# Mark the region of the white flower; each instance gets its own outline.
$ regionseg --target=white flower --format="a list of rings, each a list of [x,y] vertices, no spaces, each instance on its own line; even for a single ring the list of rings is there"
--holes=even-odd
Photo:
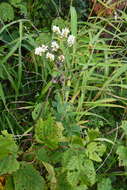
[[[62,33],[60,32],[60,28],[59,27],[54,25],[52,28],[52,31],[57,34],[58,34]]]
[[[58,57],[59,61],[64,62],[65,58],[64,55],[61,55]]]
[[[48,59],[51,61],[54,61],[55,57],[54,54],[47,52],[46,57]]]
[[[63,30],[62,28],[61,37],[63,37],[67,38],[67,37],[69,33],[70,32],[68,28],[64,28]]]
[[[42,48],[42,53],[44,53],[48,50],[48,46],[43,45],[41,46]]]
[[[51,44],[52,51],[57,51],[59,48],[59,46],[57,42],[55,41],[54,40]]]
[[[43,52],[44,53],[48,50],[48,46],[43,45],[38,47],[35,49],[35,54],[41,56]]]
[[[69,47],[71,47],[75,42],[75,36],[71,35],[69,35],[67,42]]]
[[[40,46],[35,49],[35,54],[41,56],[42,54],[42,46],[41,48]]]

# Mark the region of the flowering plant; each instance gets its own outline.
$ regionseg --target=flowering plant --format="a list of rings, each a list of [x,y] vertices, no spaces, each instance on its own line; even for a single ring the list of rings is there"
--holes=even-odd
[[[56,78],[56,75],[59,75],[58,69],[60,72],[60,67],[61,69],[63,64],[64,66],[66,62],[67,53],[68,53],[70,48],[75,44],[76,40],[75,36],[71,34],[69,29],[68,28],[64,28],[60,30],[61,29],[57,26],[53,25],[52,29],[53,35],[53,39],[50,43],[49,45],[42,44],[41,46],[35,48],[35,55],[40,56],[44,56],[42,57],[51,63],[52,63],[54,70],[54,72],[51,72],[52,76]],[[53,81],[57,81],[55,80],[53,79]]]
[[[72,47],[74,45],[75,41],[75,36],[74,36],[71,34],[69,35],[70,32],[68,28],[61,29],[63,30],[61,31],[59,27],[54,25],[52,28],[53,33],[57,35],[57,39],[59,40],[55,41],[55,40],[51,42],[51,46],[49,47],[46,45],[42,44],[42,46],[37,47],[35,50],[35,54],[41,56],[42,56],[42,54],[47,52],[46,57],[48,59],[50,59],[50,61],[54,61],[55,57],[55,55],[51,52],[57,52],[60,48],[60,44],[59,46],[58,41],[65,40],[66,40],[67,45],[68,47]],[[62,56],[62,61],[64,56],[64,55],[59,55],[60,58]]]

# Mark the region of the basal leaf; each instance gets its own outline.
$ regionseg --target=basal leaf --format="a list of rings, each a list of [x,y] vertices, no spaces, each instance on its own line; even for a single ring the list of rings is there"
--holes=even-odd
[[[2,131],[2,135],[0,135],[0,175],[6,174],[10,174],[15,171],[19,168],[19,164],[17,160],[17,155],[18,149],[17,145],[16,145],[12,135],[7,133],[7,131]]]
[[[14,172],[19,169],[19,163],[16,159],[15,155],[10,155],[0,160],[0,175],[6,174],[10,174]]]
[[[20,168],[13,176],[15,187],[16,190],[43,190],[45,189],[45,185],[43,177],[41,177],[38,171],[31,165],[24,163],[23,162]]]
[[[0,159],[4,159],[3,158],[8,156],[9,155],[16,155],[18,150],[18,148],[16,144],[15,143],[14,138],[13,140],[13,135],[7,133],[7,131],[2,131],[2,135],[0,135]]]

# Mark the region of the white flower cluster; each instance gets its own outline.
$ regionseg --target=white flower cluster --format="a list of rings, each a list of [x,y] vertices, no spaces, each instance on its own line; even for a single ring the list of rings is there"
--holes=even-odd
[[[57,42],[56,41],[52,41],[51,45],[52,51],[57,51],[59,48],[59,46]]]
[[[69,33],[70,33],[69,29],[67,28],[63,29],[62,28],[61,37],[63,37],[67,38]]]
[[[75,36],[71,35],[69,35],[70,32],[68,28],[61,29],[63,30],[61,32],[60,29],[58,26],[53,26],[52,29],[53,32],[60,36],[60,38],[68,38],[67,41],[69,47],[73,46],[75,42]]]
[[[59,27],[55,26],[54,25],[52,29],[54,33],[61,34]]]
[[[46,53],[46,58],[50,60],[50,61],[54,61],[55,59],[55,55],[52,53],[48,52],[48,46],[43,45],[38,47],[35,49],[35,55],[43,56],[42,55],[42,53]],[[57,42],[56,41],[52,41],[51,45],[52,51],[56,52],[59,48],[59,46]],[[65,58],[64,59],[64,55],[60,55],[58,58],[59,61],[63,62]]]
[[[41,56],[43,52],[44,53],[48,50],[48,46],[43,45],[38,47],[35,49],[35,54]]]
[[[60,62],[63,63],[65,59],[64,55],[58,55],[58,52],[56,56],[58,57],[56,58],[55,58],[55,54],[54,56],[53,52],[57,52],[60,48],[58,43],[56,42],[58,41],[52,41],[51,44],[52,45],[48,48],[49,47],[43,44],[40,46],[36,48],[35,49],[35,55],[37,55],[42,56],[45,52],[46,54],[46,59],[50,59],[48,60],[53,61],[56,59],[58,59],[56,60]],[[68,28],[65,28],[61,30],[60,29],[58,26],[53,26],[52,29],[52,31],[58,35],[59,35],[60,39],[65,38],[67,38],[67,43],[69,47],[73,46],[73,45],[75,42],[75,36],[71,35],[71,34],[69,35],[70,32]]]
[[[75,36],[71,35],[69,35],[67,42],[69,47],[71,47],[75,42]]]
[[[64,62],[65,58],[64,55],[60,55],[58,58],[58,59],[60,62]]]
[[[47,52],[46,57],[48,59],[51,61],[54,61],[55,57],[54,54]]]

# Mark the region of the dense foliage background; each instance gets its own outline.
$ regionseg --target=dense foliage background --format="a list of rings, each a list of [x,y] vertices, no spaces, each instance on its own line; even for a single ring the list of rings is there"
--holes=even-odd
[[[126,49],[127,43],[127,22],[126,3],[119,1],[83,0],[30,0],[3,0],[0,4],[0,132],[0,190],[49,190],[126,190],[127,178],[127,146],[127,53]],[[38,48],[43,46],[47,47],[47,52],[54,56],[54,60],[44,52],[37,55]],[[55,25],[60,31],[69,30],[66,36],[52,30]],[[51,43],[55,41],[59,47],[54,50]],[[75,39],[73,43],[68,40],[70,36]]]

